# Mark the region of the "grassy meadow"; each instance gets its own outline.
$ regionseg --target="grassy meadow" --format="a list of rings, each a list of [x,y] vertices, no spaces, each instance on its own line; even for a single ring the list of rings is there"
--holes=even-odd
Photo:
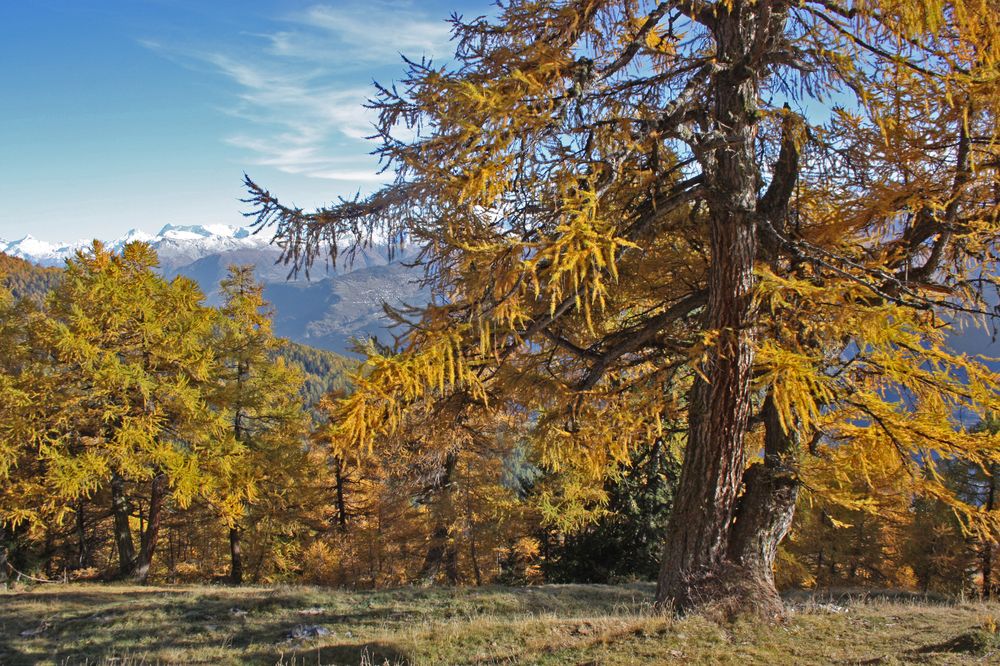
[[[151,587],[69,584],[0,592],[0,664],[14,666],[25,664],[535,664],[616,665],[648,663],[709,664],[955,664],[1000,663],[1000,604],[922,599],[908,596],[814,598],[803,595],[787,599],[791,610],[787,623],[766,627],[750,623],[719,624],[703,617],[667,618],[651,611],[652,586],[551,585],[525,588],[408,588],[390,591],[357,592],[297,587]]]

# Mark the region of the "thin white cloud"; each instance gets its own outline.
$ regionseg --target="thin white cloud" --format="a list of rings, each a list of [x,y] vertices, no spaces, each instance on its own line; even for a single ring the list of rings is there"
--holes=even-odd
[[[226,112],[248,121],[254,131],[227,136],[225,142],[250,151],[253,164],[275,167],[283,172],[317,178],[330,178],[341,169],[344,153],[353,153],[349,171],[368,175],[353,180],[366,181],[374,178],[375,164],[367,154],[370,149],[363,140],[373,133],[374,114],[363,106],[370,93],[369,88],[349,87],[346,82],[325,80],[318,72],[305,71],[282,62],[238,60],[226,54],[210,53],[202,58],[238,86],[237,101]]]
[[[319,4],[283,18],[279,30],[262,34],[242,33],[239,40],[223,49],[171,48],[151,39],[139,43],[168,57],[206,64],[236,87],[235,99],[223,112],[241,121],[240,130],[221,138],[228,144],[247,152],[248,163],[274,168],[285,173],[360,184],[386,180],[389,176],[377,175],[376,159],[369,154],[374,146],[363,139],[374,133],[375,113],[363,106],[373,92],[370,81],[389,71],[389,78],[402,72],[399,54],[418,59],[424,56],[442,59],[451,54],[450,27],[443,19],[419,11],[407,0],[370,0],[366,2]]]
[[[409,8],[409,3],[375,1],[366,3],[333,6],[327,5],[316,5],[292,17],[293,21],[303,27],[314,29],[309,36],[314,39],[304,39],[300,31],[280,32],[270,36],[274,53],[309,58],[321,42],[314,41],[317,36],[349,48],[340,51],[341,57],[358,62],[383,63],[398,61],[400,54],[418,59],[422,56],[447,57],[453,49],[450,44],[451,31],[448,23],[442,19],[430,18]]]
[[[236,135],[226,139],[226,143],[256,154],[255,164],[271,167],[283,172],[315,178],[361,183],[384,182],[386,177],[377,173],[374,169],[358,168],[358,159],[351,157],[331,157],[325,154],[314,146],[300,146],[279,136],[277,140],[264,139],[245,135]]]
[[[316,171],[309,175],[313,177],[338,181],[355,182],[382,183],[386,181],[387,177],[383,174],[364,171],[338,170],[334,169],[332,170],[322,170]]]

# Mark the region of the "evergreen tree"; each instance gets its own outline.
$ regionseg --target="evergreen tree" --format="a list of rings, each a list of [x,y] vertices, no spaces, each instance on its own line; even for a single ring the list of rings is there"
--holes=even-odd
[[[548,548],[545,567],[546,578],[555,582],[611,583],[629,579],[655,580],[659,567],[662,545],[660,538],[668,522],[681,464],[664,440],[656,439],[651,445],[639,448],[628,462],[619,466],[605,482],[605,494],[597,518],[576,529],[554,535],[555,543]]]

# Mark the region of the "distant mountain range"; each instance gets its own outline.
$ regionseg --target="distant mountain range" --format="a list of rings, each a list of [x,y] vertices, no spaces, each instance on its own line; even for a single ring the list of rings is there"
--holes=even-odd
[[[265,237],[252,234],[249,229],[222,225],[202,225],[188,226],[166,225],[155,236],[138,229],[132,229],[120,238],[103,242],[116,251],[131,241],[143,241],[149,243],[159,252],[162,263],[189,263],[195,259],[209,254],[244,249],[266,249],[270,245]],[[37,239],[29,234],[18,240],[10,241],[0,240],[0,250],[11,256],[22,258],[42,266],[60,266],[78,250],[87,248],[91,243],[91,239],[83,239],[73,242],[49,242]]]
[[[421,273],[403,263],[414,255],[412,251],[397,255],[390,261],[386,246],[376,246],[359,252],[351,265],[340,263],[326,272],[321,264],[313,268],[311,281],[304,278],[289,279],[289,266],[279,263],[281,251],[271,244],[267,234],[255,235],[247,228],[218,225],[179,226],[167,225],[154,236],[135,229],[105,244],[118,249],[131,240],[143,240],[157,250],[163,274],[168,278],[184,275],[198,282],[212,304],[217,304],[218,286],[231,264],[252,264],[259,280],[265,283],[265,295],[275,309],[275,330],[281,336],[298,343],[343,354],[351,351],[351,338],[375,336],[384,342],[391,342],[391,335],[382,305],[383,301],[396,306],[403,304],[424,305],[429,299],[428,291],[415,283]],[[14,242],[0,241],[0,252],[43,266],[60,266],[79,249],[88,247],[92,241],[83,240],[72,243],[47,243],[29,235]],[[982,328],[970,327],[956,333],[951,340],[955,347],[969,354],[1000,358],[1000,344]],[[991,361],[990,366],[1000,372],[1000,361]]]
[[[289,266],[279,263],[281,250],[270,244],[267,234],[254,235],[248,228],[219,225],[167,226],[154,235],[135,229],[117,239],[105,241],[105,245],[117,250],[132,241],[148,242],[159,254],[162,272],[168,279],[181,274],[198,282],[212,304],[218,303],[218,286],[232,264],[253,264],[257,276],[265,285],[265,295],[275,309],[275,329],[278,334],[295,342],[339,353],[350,353],[350,338],[375,336],[384,342],[391,342],[391,336],[381,303],[423,305],[429,298],[428,292],[415,283],[420,272],[403,264],[410,254],[403,252],[390,261],[387,247],[377,246],[358,252],[352,264],[340,262],[334,267],[314,266],[309,281],[303,275],[289,279]],[[61,266],[79,250],[88,248],[92,241],[47,242],[28,235],[16,241],[0,241],[0,252],[43,266]]]

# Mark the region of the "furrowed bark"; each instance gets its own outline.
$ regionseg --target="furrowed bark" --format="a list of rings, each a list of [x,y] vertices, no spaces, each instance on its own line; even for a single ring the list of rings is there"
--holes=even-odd
[[[735,565],[747,572],[753,581],[763,589],[774,590],[773,568],[778,546],[791,528],[799,487],[793,465],[798,443],[795,430],[784,432],[772,396],[769,395],[763,407],[765,431],[765,456],[763,462],[754,463],[747,469],[743,480],[744,490],[734,514],[734,522],[729,540],[728,559]],[[770,603],[777,601],[772,596]]]
[[[753,265],[757,252],[757,194],[759,175],[754,149],[759,105],[759,79],[764,69],[756,60],[783,32],[785,7],[780,2],[734,3],[730,11],[719,5],[710,26],[717,45],[717,60],[722,66],[712,84],[709,114],[720,145],[697,153],[705,176],[711,238],[711,257],[706,327],[717,335],[690,393],[688,441],[673,513],[669,523],[657,592],[657,604],[681,612],[713,603],[747,604],[756,594],[740,586],[741,574],[728,558],[729,537],[734,506],[741,484],[745,460],[745,439],[751,407],[750,383],[753,360],[752,300],[754,285]]]

